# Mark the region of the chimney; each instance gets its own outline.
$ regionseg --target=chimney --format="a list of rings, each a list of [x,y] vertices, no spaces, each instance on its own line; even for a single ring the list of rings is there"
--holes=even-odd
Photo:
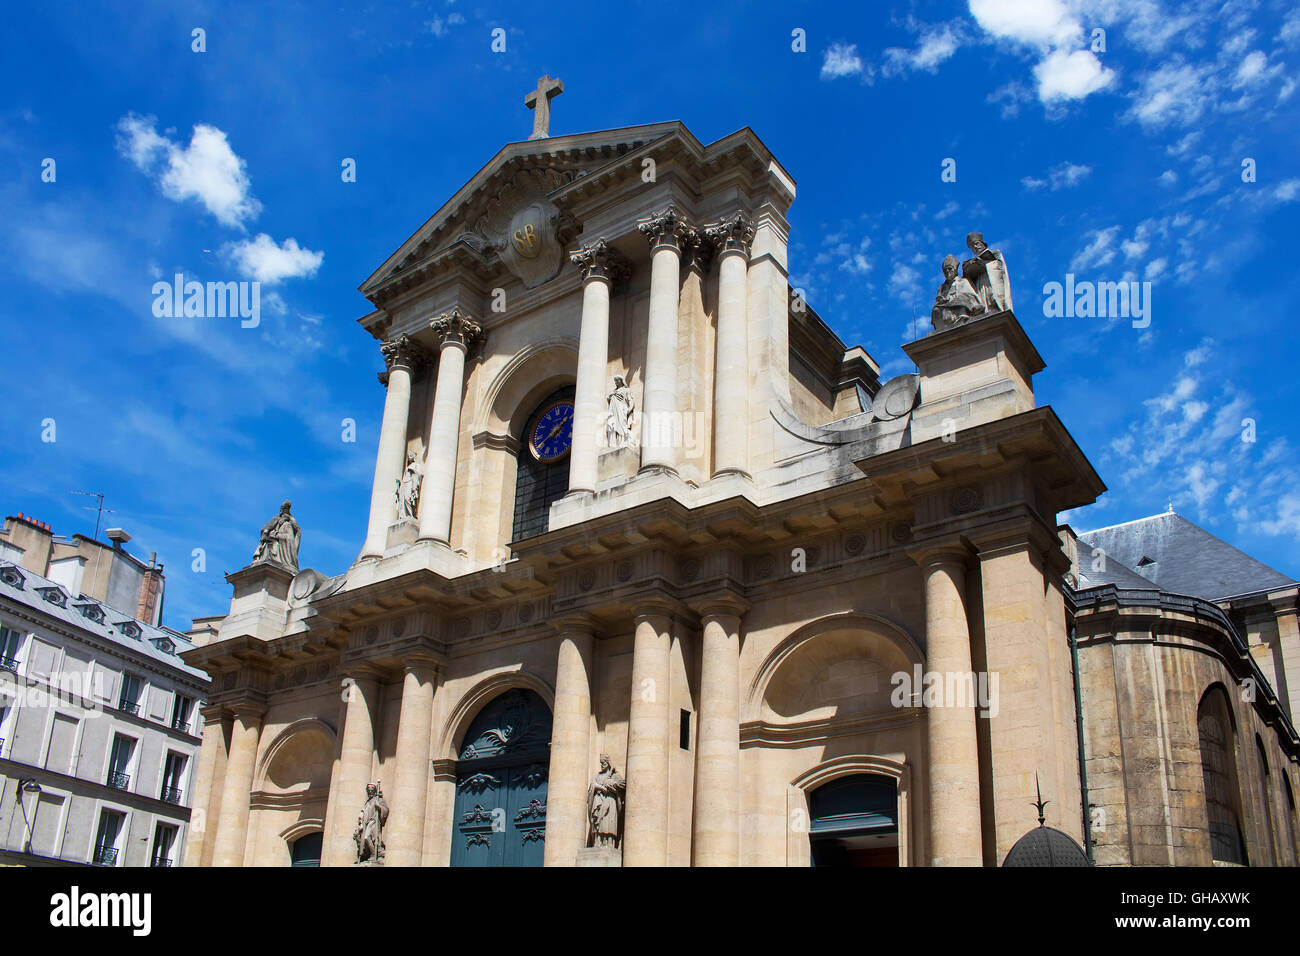
[[[114,543],[115,550],[121,550],[124,544],[131,540],[131,536],[121,528],[111,528],[106,531],[107,538]]]
[[[156,618],[159,607],[164,578],[162,566],[155,563],[154,556],[151,556],[150,566],[144,570],[141,581],[138,604],[136,611],[136,618],[147,623],[156,625],[160,622]]]

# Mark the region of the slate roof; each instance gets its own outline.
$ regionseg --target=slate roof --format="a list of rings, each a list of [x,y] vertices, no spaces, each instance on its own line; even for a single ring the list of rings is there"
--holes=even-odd
[[[1040,826],[1023,835],[1009,851],[1002,865],[1006,867],[1087,867],[1091,865],[1083,848],[1067,834],[1053,827]]]
[[[1295,586],[1297,581],[1259,561],[1175,512],[1169,512],[1080,534],[1079,572],[1088,582],[1085,586],[1113,583],[1120,587],[1156,587],[1163,591],[1215,601],[1252,592]],[[1106,557],[1106,570],[1092,572],[1089,554],[1082,545],[1103,551]]]
[[[127,651],[151,659],[161,666],[175,669],[203,683],[210,679],[206,673],[183,662],[179,654],[196,646],[180,633],[171,629],[151,625],[87,596],[70,593],[58,583],[12,563],[0,561],[0,597],[26,606],[103,640],[122,646]],[[129,636],[128,632],[135,633],[138,628],[139,640]],[[171,643],[172,651],[166,650],[167,642]],[[90,616],[82,611],[87,608]]]

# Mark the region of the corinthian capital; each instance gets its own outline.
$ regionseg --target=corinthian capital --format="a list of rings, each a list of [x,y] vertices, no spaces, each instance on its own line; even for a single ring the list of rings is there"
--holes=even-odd
[[[432,320],[430,327],[439,340],[440,347],[444,348],[450,345],[459,345],[467,350],[482,337],[482,328],[458,307],[453,307],[451,310]]]
[[[676,206],[670,204],[664,211],[649,219],[638,223],[638,229],[647,237],[652,251],[659,246],[669,246],[679,250],[697,234],[695,228],[685,219]]]
[[[388,373],[399,367],[412,371],[422,363],[425,357],[423,350],[404,333],[394,339],[381,344],[380,348],[387,370],[379,375],[382,383],[387,384]]]
[[[579,269],[584,283],[596,279],[607,279],[612,285],[623,281],[631,273],[631,263],[601,237],[591,242],[584,244],[578,251],[571,254],[570,259]]]
[[[739,211],[704,229],[706,236],[716,247],[719,254],[735,251],[748,255],[755,231],[752,221],[743,211]]]

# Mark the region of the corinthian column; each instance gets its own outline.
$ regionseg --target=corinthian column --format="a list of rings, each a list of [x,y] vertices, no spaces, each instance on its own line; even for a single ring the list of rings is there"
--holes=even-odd
[[[672,613],[670,606],[652,603],[638,609],[635,620],[631,697],[628,726],[627,783],[623,851],[623,866],[667,866],[669,833],[669,674]]]
[[[637,225],[649,240],[652,259],[645,371],[645,390],[641,432],[642,457],[641,470],[656,468],[676,472],[677,448],[682,427],[677,388],[678,354],[678,325],[681,247],[696,233],[671,204],[663,213]]]
[[[939,866],[978,866],[983,863],[979,783],[979,765],[974,703],[963,695],[963,700],[945,700],[926,709],[929,762],[930,865]],[[926,670],[947,686],[960,685],[960,678],[972,673],[972,663],[965,586],[967,553],[962,548],[956,546],[930,549],[913,556],[922,567],[925,581],[926,637]],[[923,688],[913,688],[913,693],[921,693]]]
[[[747,291],[749,249],[755,233],[753,224],[744,213],[739,212],[706,230],[706,235],[717,245],[719,260],[719,289],[715,359],[713,436],[714,440],[713,476],[727,473],[748,474],[749,393],[747,325],[748,319]]]
[[[379,440],[366,538],[361,557],[381,556],[385,550],[387,530],[397,519],[396,491],[405,465],[405,452],[411,391],[411,374],[421,355],[417,346],[404,335],[380,346],[387,368],[379,377],[381,384],[386,384],[387,388]]]
[[[430,762],[430,743],[436,662],[423,656],[415,656],[405,661],[395,758],[396,762],[396,786],[391,800],[392,816],[387,839],[387,860],[391,865],[418,866],[423,862],[423,844],[428,785],[432,770]]]
[[[557,623],[560,639],[558,653],[547,801],[547,829],[544,850],[544,864],[548,866],[574,866],[579,852],[585,845],[588,828],[587,794],[590,772],[590,729],[592,713],[591,688],[593,645],[593,622],[585,617],[576,617]]]
[[[569,257],[581,271],[583,283],[583,301],[575,392],[573,434],[570,462],[569,492],[595,492],[598,475],[597,462],[606,412],[606,374],[608,366],[609,306],[612,287],[615,281],[625,277],[630,268],[626,260],[602,239],[597,239]]]
[[[248,704],[237,704],[232,707],[233,714],[230,745],[220,807],[220,814],[212,861],[212,866],[241,866],[245,863],[244,856],[250,807],[250,796],[264,708]]]
[[[429,539],[449,545],[466,355],[469,349],[482,335],[481,327],[457,307],[431,321],[430,327],[441,341],[434,400],[419,514],[421,539]]]

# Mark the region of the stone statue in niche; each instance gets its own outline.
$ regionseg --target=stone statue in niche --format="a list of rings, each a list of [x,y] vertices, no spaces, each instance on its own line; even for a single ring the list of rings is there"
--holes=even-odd
[[[938,290],[932,312],[932,324],[935,332],[947,330],[965,322],[972,316],[982,314],[983,310],[982,302],[970,282],[959,274],[959,264],[955,256],[949,255],[943,259],[942,268],[945,279]]]
[[[966,238],[966,243],[973,256],[961,264],[962,275],[970,282],[981,302],[981,309],[975,314],[983,314],[1013,309],[1009,279],[1005,261],[1000,251],[988,248],[980,232],[971,232]]]
[[[606,421],[606,437],[608,446],[615,449],[627,446],[631,441],[631,432],[634,409],[634,401],[631,391],[628,387],[623,376],[614,376],[614,389],[608,396],[608,409]]]
[[[262,529],[252,563],[277,563],[296,572],[298,568],[298,554],[301,537],[300,528],[290,513],[291,501],[287,500],[282,503],[279,514],[272,518]]]
[[[413,452],[408,452],[406,459],[406,464],[402,477],[398,480],[396,492],[399,519],[416,519],[423,476],[422,469]]]
[[[382,863],[385,855],[385,846],[382,839],[382,830],[388,818],[389,808],[384,800],[379,782],[373,782],[366,785],[366,801],[361,811],[353,837],[357,847],[357,863]]]
[[[615,771],[607,754],[600,757],[600,770],[595,776],[589,790],[588,813],[590,824],[589,842],[592,847],[615,849],[620,843],[623,805],[626,784],[623,776]]]

